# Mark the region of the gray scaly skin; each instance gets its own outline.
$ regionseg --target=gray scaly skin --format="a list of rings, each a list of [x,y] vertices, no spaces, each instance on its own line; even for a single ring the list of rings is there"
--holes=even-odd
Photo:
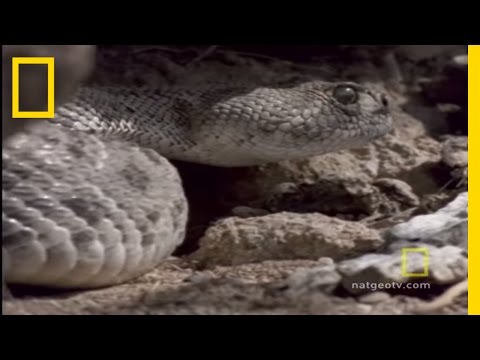
[[[42,122],[25,133],[14,137],[3,146],[2,229],[2,254],[4,262],[4,275],[7,282],[67,288],[92,288],[125,282],[154,268],[183,241],[188,212],[188,208],[179,176],[167,158],[225,167],[246,166],[306,157],[363,145],[388,133],[393,127],[386,98],[357,84],[311,81],[289,85],[267,87],[239,84],[205,84],[195,87],[181,86],[163,90],[150,90],[121,87],[85,87],[80,89],[75,99],[58,109],[54,124]]]

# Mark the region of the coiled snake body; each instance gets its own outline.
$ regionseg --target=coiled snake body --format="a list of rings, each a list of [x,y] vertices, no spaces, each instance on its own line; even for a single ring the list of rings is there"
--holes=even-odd
[[[192,87],[180,86],[162,90],[150,90],[121,87],[86,86],[81,88],[73,101],[59,108],[53,123],[41,121],[23,134],[18,134],[3,145],[2,194],[2,252],[5,282],[69,288],[91,288],[124,282],[150,270],[171,254],[183,240],[188,213],[188,208],[179,176],[167,158],[220,166],[246,166],[311,156],[364,144],[389,132],[393,126],[385,97],[357,84],[349,83],[335,83],[313,80],[284,86],[259,86],[213,82]]]

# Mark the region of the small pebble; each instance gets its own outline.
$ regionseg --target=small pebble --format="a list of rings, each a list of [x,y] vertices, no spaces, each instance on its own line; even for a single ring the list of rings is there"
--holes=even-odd
[[[214,278],[214,276],[212,273],[208,272],[197,272],[193,274],[184,279],[184,282],[197,283],[201,283],[207,281],[208,281]]]

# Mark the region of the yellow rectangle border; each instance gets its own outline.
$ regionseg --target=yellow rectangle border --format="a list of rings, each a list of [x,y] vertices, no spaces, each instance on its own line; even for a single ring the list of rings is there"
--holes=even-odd
[[[479,172],[478,162],[480,158],[480,141],[478,140],[480,136],[480,45],[469,45],[468,52],[468,148],[468,177],[469,183],[475,184],[469,189],[469,214],[473,213],[473,218],[469,215],[468,228],[468,315],[480,315],[480,227],[475,225],[479,222],[475,219],[480,213],[480,188],[478,188],[477,180]]]
[[[12,118],[33,119],[45,119],[54,117],[54,83],[55,79],[54,74],[54,57],[12,57]],[[47,65],[47,111],[19,111],[19,65],[28,64]]]
[[[402,251],[401,267],[401,271],[402,277],[410,278],[411,277],[429,277],[429,252],[428,248],[403,248]],[[423,253],[424,258],[423,267],[423,273],[407,273],[407,267],[408,253]]]

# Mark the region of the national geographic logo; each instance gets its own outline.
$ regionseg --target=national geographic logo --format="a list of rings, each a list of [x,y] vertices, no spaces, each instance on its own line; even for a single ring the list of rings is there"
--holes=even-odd
[[[401,267],[401,271],[402,277],[410,278],[414,277],[418,278],[429,277],[429,248],[403,248],[402,251]],[[414,256],[421,257],[422,268],[422,272],[413,272],[409,271],[409,258]]]
[[[54,72],[54,66],[55,62],[53,57],[12,57],[12,118],[23,119],[50,119],[54,118],[55,95],[54,90],[55,77]],[[47,110],[38,110],[20,111],[20,65],[28,65],[32,66],[37,65],[47,65]]]

